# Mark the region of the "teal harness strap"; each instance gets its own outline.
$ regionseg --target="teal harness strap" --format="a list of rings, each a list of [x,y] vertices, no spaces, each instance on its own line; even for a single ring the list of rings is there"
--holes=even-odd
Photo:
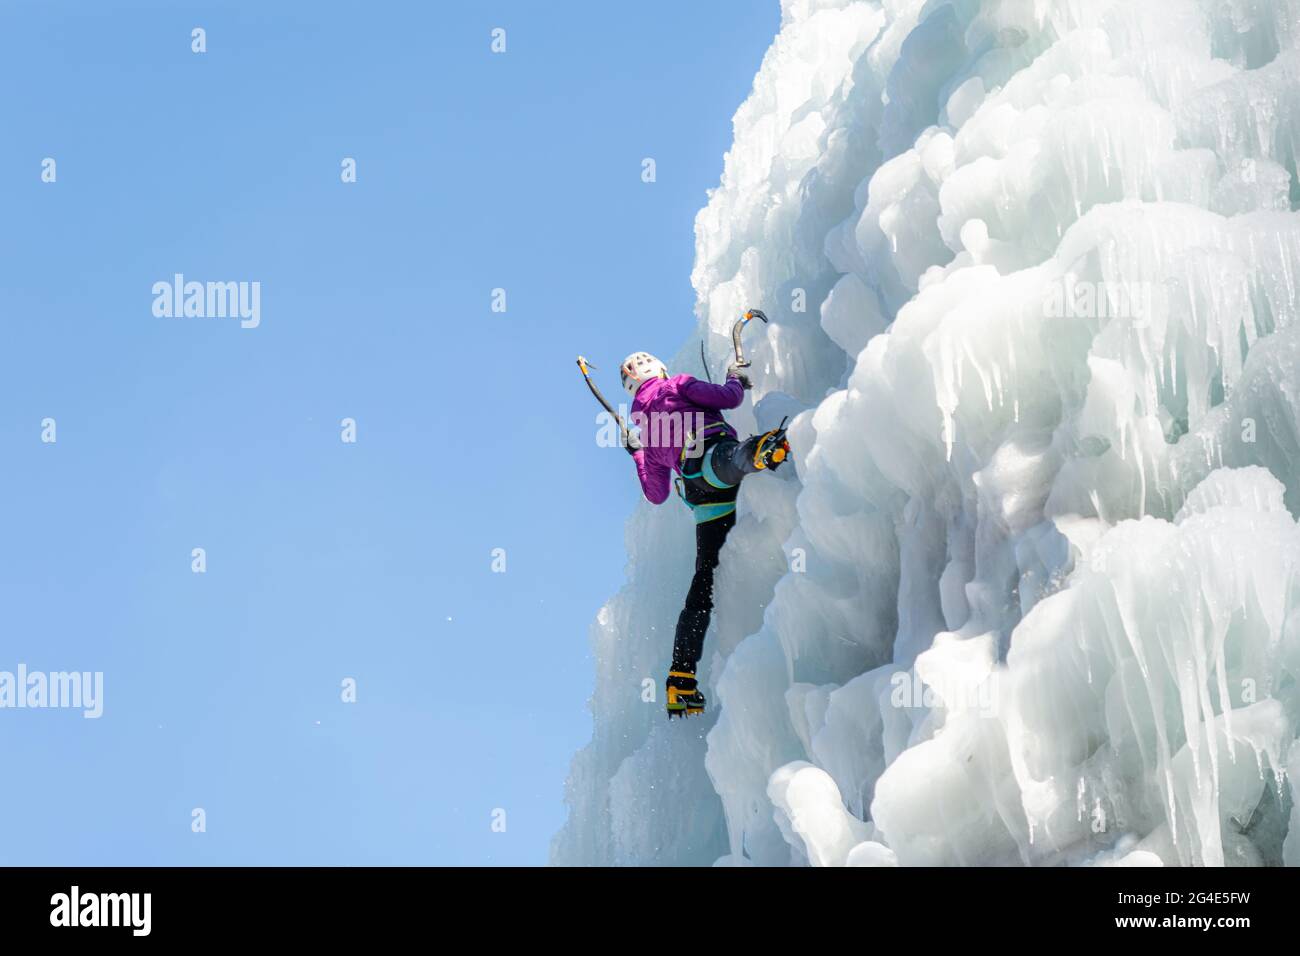
[[[700,471],[688,474],[684,468],[688,449],[698,440],[702,441],[704,436],[714,430],[730,430],[725,422],[715,422],[702,429],[699,435],[690,435],[679,457],[679,467],[681,478],[686,480],[703,479],[710,487],[719,491],[724,491],[737,487],[721,480],[712,465],[712,456],[707,445],[702,448]],[[682,500],[692,511],[696,524],[715,520],[735,512],[736,508],[735,499],[727,501],[692,504],[686,496],[681,480],[677,481],[677,491]]]
[[[729,428],[726,423],[719,421],[706,426],[698,435],[691,432],[679,456],[679,469],[684,478],[691,479],[700,477],[706,469],[712,475],[711,457],[707,452],[707,446],[701,450],[703,462],[701,470],[693,474],[686,474],[684,466],[687,456],[687,452],[697,439],[701,440],[712,430]],[[724,484],[717,484],[706,476],[708,482],[721,490],[733,486]]]
[[[712,464],[712,453],[706,453],[704,456],[704,463],[702,469],[702,473],[706,482],[716,489],[723,490],[735,487],[735,485],[723,482],[721,478],[718,477]]]
[[[713,503],[692,506],[696,524],[703,523],[724,517],[735,512],[736,508],[736,501]]]

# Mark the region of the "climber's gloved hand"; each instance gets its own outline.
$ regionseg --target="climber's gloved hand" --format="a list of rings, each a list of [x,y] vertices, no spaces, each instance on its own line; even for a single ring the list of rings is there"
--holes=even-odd
[[[625,433],[626,435],[626,443],[624,447],[630,456],[634,456],[637,451],[642,450],[643,446],[635,433],[629,431]]]
[[[748,390],[752,388],[752,382],[742,367],[733,362],[728,366],[727,373],[727,378],[736,378],[741,384],[743,389]]]

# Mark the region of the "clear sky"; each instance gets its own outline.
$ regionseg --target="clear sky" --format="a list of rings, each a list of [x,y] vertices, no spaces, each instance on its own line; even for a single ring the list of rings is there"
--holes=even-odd
[[[595,407],[572,361],[579,351],[603,363],[602,386],[617,398],[617,361],[634,348],[672,355],[692,331],[693,217],[719,179],[735,113],[779,24],[778,0],[584,2],[261,2],[7,0],[0,9],[0,307],[0,671],[103,671],[103,717],[87,721],[78,711],[0,709],[0,864],[537,864],[563,819],[562,788],[571,755],[590,738],[588,624],[624,578],[623,523],[639,493],[626,455],[593,446]],[[233,319],[155,317],[151,287],[178,272],[190,280],[260,282],[261,325],[245,330]],[[343,158],[356,159],[357,183],[340,182]],[[206,29],[207,53],[191,52],[192,28]],[[657,183],[641,182],[642,158],[656,159]],[[506,29],[506,53],[491,53],[492,28]],[[357,421],[356,443],[341,441],[341,419]],[[505,548],[506,573],[492,573],[492,549]],[[491,311],[493,288],[506,289],[506,313]],[[192,549],[205,548],[207,572],[192,572]],[[343,679],[356,680],[357,702],[341,701]],[[206,833],[191,832],[193,809],[205,811]],[[41,182],[45,158],[55,159],[56,182]],[[56,442],[42,441],[42,420],[54,419]],[[492,832],[495,809],[505,810],[505,832]]]

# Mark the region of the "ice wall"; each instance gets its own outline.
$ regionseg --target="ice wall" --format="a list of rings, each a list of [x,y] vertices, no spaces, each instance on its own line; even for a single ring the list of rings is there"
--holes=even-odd
[[[748,429],[793,412],[797,472],[749,479],[717,579],[717,610],[701,671],[715,705],[704,720],[669,725],[642,683],[659,688],[687,579],[691,528],[685,510],[642,507],[628,524],[629,580],[593,626],[595,739],[575,758],[567,793],[572,815],[553,845],[554,862],[759,865],[1036,864],[1218,865],[1300,863],[1296,785],[1300,658],[1300,183],[1300,0],[860,0],[785,0],[782,26],[740,111],[721,183],[696,221],[699,329],[677,358],[689,372],[702,334],[720,366],[731,321],[750,304],[774,319],[754,348],[757,400],[734,419]]]

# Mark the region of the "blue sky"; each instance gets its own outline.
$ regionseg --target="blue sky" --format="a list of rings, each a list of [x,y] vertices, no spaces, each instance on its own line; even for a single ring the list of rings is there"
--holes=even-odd
[[[104,671],[104,714],[1,709],[0,864],[540,864],[563,817],[562,787],[572,753],[590,738],[588,624],[623,578],[623,522],[639,494],[626,455],[593,446],[595,408],[572,362],[578,351],[604,363],[603,387],[615,397],[617,360],[636,348],[672,355],[692,330],[693,217],[718,179],[735,112],[779,23],[777,0],[666,0],[653,4],[437,2],[313,3],[9,0],[0,11],[0,248],[5,345],[0,351],[0,669]],[[154,317],[151,286],[179,272],[194,280],[261,282],[261,326],[242,330],[234,320]],[[340,183],[342,158],[357,159],[358,183]],[[489,52],[492,28],[506,28],[507,53]],[[206,29],[208,53],[191,53],[192,28]],[[342,418],[357,420],[356,444],[340,441]],[[491,573],[492,548],[506,549],[507,573]],[[57,160],[57,183],[40,182],[43,158]],[[357,680],[357,703],[340,702],[343,678]],[[657,160],[657,183],[640,181],[645,156]],[[207,573],[191,573],[194,547],[206,549]],[[490,311],[495,287],[507,290],[507,313]],[[206,811],[207,832],[191,833],[192,809]],[[40,441],[44,418],[56,420],[57,443]],[[493,809],[506,810],[506,832],[491,831]]]

